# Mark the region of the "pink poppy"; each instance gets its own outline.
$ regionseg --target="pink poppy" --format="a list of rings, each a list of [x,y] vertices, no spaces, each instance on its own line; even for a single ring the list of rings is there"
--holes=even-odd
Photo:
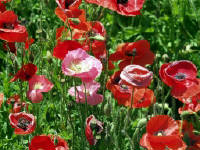
[[[86,51],[80,48],[72,51],[69,51],[66,55],[62,63],[62,70],[65,75],[77,77],[81,78],[83,82],[89,82],[93,80],[98,76],[101,74],[102,69],[102,65],[100,61],[94,57],[89,55],[88,55]]]
[[[122,71],[120,75],[121,78],[123,82],[128,83],[126,84],[131,85],[135,87],[148,87],[150,84],[153,77],[153,73],[147,69],[141,66],[137,65],[129,65],[125,67]]]
[[[50,91],[53,87],[54,85],[43,75],[34,75],[29,81],[29,91],[27,93],[28,98],[34,103],[38,103],[42,101],[43,97],[42,92],[46,92]]]
[[[81,86],[77,86],[76,89],[76,102],[79,103],[79,102],[81,103],[85,103],[85,96],[88,98],[86,98],[87,100],[87,104],[92,105],[96,105],[102,102],[103,100],[103,96],[99,94],[97,94],[97,90],[100,88],[100,84],[94,81],[86,83],[85,82],[85,86],[82,84]],[[75,91],[74,87],[73,87],[68,90],[70,91],[68,91],[71,96],[75,96]]]

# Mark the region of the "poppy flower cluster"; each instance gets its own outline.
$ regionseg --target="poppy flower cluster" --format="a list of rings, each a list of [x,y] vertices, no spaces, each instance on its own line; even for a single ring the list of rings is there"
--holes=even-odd
[[[63,139],[58,136],[50,135],[40,135],[38,136],[34,136],[29,145],[29,150],[40,150],[38,149],[47,150],[69,150],[69,148],[67,142]]]
[[[113,11],[115,11],[119,14],[127,16],[131,16],[140,15],[140,11],[142,8],[145,1],[146,0],[86,0],[87,3],[97,4],[98,5],[109,9]]]
[[[186,60],[179,60],[181,61],[176,61],[171,63],[163,64],[160,69],[159,72],[161,78],[164,83],[172,88],[171,93],[171,95],[179,100],[185,104],[185,106],[184,107],[179,109],[179,113],[182,113],[182,111],[190,111],[195,112],[199,111],[199,105],[198,105],[200,90],[200,81],[197,77],[197,69],[195,65],[190,61]]]
[[[137,65],[128,65],[121,71],[116,72],[111,76],[106,85],[107,89],[111,91],[112,92],[115,99],[117,100],[118,104],[135,108],[147,107],[154,103],[155,103],[156,100],[153,91],[147,88],[149,86],[153,76],[152,72],[141,66]]]
[[[21,79],[23,81],[28,81],[29,85],[29,89],[27,93],[28,98],[34,103],[38,103],[42,101],[43,97],[42,92],[46,92],[50,91],[53,87],[53,84],[43,75],[36,75],[37,70],[37,66],[31,63],[29,63],[27,64],[22,66],[21,68],[14,76],[10,81],[11,82],[18,80],[16,79]]]

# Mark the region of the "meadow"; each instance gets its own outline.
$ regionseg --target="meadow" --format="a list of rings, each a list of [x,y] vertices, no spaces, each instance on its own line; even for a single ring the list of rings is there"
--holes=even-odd
[[[200,150],[200,78],[200,24],[200,0],[194,0],[106,0],[0,0],[0,150],[113,150]],[[132,6],[133,2],[138,7]]]

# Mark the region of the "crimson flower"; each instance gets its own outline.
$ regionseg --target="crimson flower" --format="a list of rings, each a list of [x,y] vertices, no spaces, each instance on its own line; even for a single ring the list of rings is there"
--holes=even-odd
[[[195,135],[193,132],[193,127],[192,123],[190,123],[185,120],[180,120],[176,121],[178,122],[180,130],[181,130],[181,135],[184,141],[187,145],[187,150],[196,150],[200,149],[200,137],[199,135]]]
[[[7,51],[9,51],[16,55],[17,55],[17,50],[15,46],[15,42],[3,42],[3,48]]]
[[[0,0],[0,13],[4,13],[2,12],[6,11],[6,7],[3,3],[2,4]]]
[[[195,65],[190,61],[184,60],[180,60],[182,61],[176,61],[171,63],[163,64],[160,69],[159,72],[159,74],[161,78],[164,83],[172,88],[171,94],[176,98],[185,98],[185,99],[193,96],[200,92],[200,80],[199,80],[196,78],[197,74],[197,69]]]
[[[37,71],[37,66],[31,63],[29,63],[27,64],[22,66],[21,68],[14,76],[10,81],[11,82],[18,80],[16,79],[21,79],[23,81],[27,81],[31,79],[35,74]]]
[[[131,86],[127,85],[122,82],[121,81],[120,75],[120,71],[116,72],[115,72],[108,81],[106,85],[107,89],[108,89],[112,92],[114,97],[117,101],[119,105],[130,106],[128,107],[137,108],[148,107],[152,104],[155,103],[156,99],[152,90],[145,88],[134,88]],[[132,100],[132,93],[133,95],[133,102],[131,102]],[[132,103],[132,107],[131,105]]]
[[[56,0],[57,5],[58,3],[59,8],[61,8],[67,11],[69,9],[70,10],[78,8],[82,1],[83,0]]]
[[[84,10],[80,9],[76,9],[68,10],[66,11],[58,7],[55,9],[55,13],[66,25],[67,26],[73,29],[77,29],[85,31],[88,31],[90,26],[86,19],[85,12]]]
[[[147,69],[141,66],[137,65],[129,65],[125,67],[122,71],[120,75],[121,78],[123,83],[130,85],[134,87],[148,87],[150,84],[153,77],[153,73]]]
[[[100,134],[103,130],[103,123],[96,119],[94,115],[90,115],[86,120],[85,134],[88,141],[90,145],[96,145],[97,141],[96,137],[95,136]]]
[[[48,135],[41,135],[39,136],[34,136],[29,145],[29,150],[40,150],[38,149],[47,150],[69,150],[69,148],[67,142],[63,139],[58,136]],[[54,142],[55,140],[55,144]]]
[[[111,62],[122,60],[121,61],[119,64],[119,67],[121,70],[128,65],[132,64],[136,64],[139,65],[144,66],[147,64],[152,64],[154,60],[155,56],[154,55],[150,50],[150,45],[148,41],[144,40],[140,40],[136,42],[126,43],[119,44],[116,50],[116,52],[110,55],[109,60]]]
[[[50,91],[53,87],[54,85],[43,75],[34,75],[29,81],[29,89],[27,93],[27,97],[34,103],[38,103],[42,101],[43,97],[42,92],[46,92]]]
[[[58,45],[54,48],[53,52],[53,56],[59,59],[63,60],[68,52],[69,51],[75,50],[79,48],[82,48],[82,46],[79,42],[70,40],[65,40],[67,41],[59,42]]]
[[[185,149],[186,147],[185,143],[182,140],[179,134],[179,127],[177,122],[170,117],[166,115],[158,115],[156,116],[151,118],[148,122],[146,128],[146,133],[143,135],[141,140],[140,141],[140,145],[150,150],[158,150],[171,149],[175,149],[177,150],[183,148],[181,149]]]
[[[2,13],[0,13],[0,39],[4,40],[8,42],[23,42],[27,40],[28,34],[25,27],[18,24],[18,18],[13,11],[5,11]]]
[[[36,123],[35,118],[32,114],[28,114],[24,112],[20,112],[18,113],[11,113],[9,116],[10,123],[13,128],[15,128],[14,132],[16,133],[14,134],[28,134],[32,133],[35,129]]]
[[[14,104],[16,102],[20,102],[21,100],[20,101],[20,96],[18,94],[14,94],[16,95],[13,95],[7,99],[6,103],[9,104],[7,105]]]
[[[140,15],[140,11],[142,8],[145,1],[146,0],[84,0],[88,3],[96,4],[101,6],[112,10],[117,12],[119,14],[127,16],[131,16]]]
[[[189,103],[185,103],[183,107],[180,107],[178,111],[179,111],[179,114],[181,114],[184,112],[182,111],[187,111],[191,113],[191,114],[196,112],[200,111],[200,98],[199,100],[200,96],[200,92],[199,94],[190,98],[189,97],[186,101]]]

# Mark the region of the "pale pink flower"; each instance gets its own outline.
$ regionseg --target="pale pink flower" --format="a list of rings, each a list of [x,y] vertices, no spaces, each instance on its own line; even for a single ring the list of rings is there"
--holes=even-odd
[[[101,74],[102,69],[102,65],[100,61],[94,57],[89,55],[88,55],[86,51],[80,48],[72,51],[69,51],[66,55],[62,63],[62,70],[64,74],[68,76],[72,76],[81,78],[83,82],[89,82],[93,80]]]
[[[103,96],[99,94],[97,94],[97,90],[100,88],[100,84],[94,81],[90,82],[85,83],[85,85],[83,84],[80,86],[76,86],[76,102],[79,103],[79,102],[81,103],[85,103],[85,97],[86,95],[87,103],[87,104],[92,105],[96,105],[102,102],[103,100]],[[75,96],[75,88],[73,87],[68,90],[70,91],[68,91],[71,96]]]
[[[150,84],[153,77],[153,73],[147,69],[139,65],[129,65],[125,67],[122,71],[120,75],[120,76],[122,80],[122,82],[124,82],[129,85],[131,85],[135,87],[148,87]]]
[[[29,89],[27,93],[27,97],[34,103],[38,103],[42,101],[43,97],[42,92],[46,92],[50,91],[53,87],[54,85],[43,75],[35,75],[28,81],[29,83]]]

